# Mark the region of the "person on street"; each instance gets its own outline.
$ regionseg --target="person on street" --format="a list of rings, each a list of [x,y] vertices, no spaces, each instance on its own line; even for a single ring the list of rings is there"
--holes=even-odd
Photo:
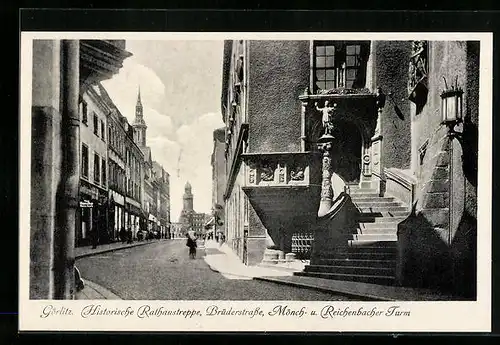
[[[195,259],[196,257],[196,249],[197,247],[196,238],[193,231],[188,231],[187,237],[187,241],[186,246],[190,247],[189,248],[189,256],[191,259]]]
[[[133,243],[132,240],[132,235],[133,237],[131,228],[129,225],[127,232],[127,244],[131,244]]]
[[[121,227],[121,229],[119,235],[120,239],[122,243],[122,244],[126,243],[126,232],[124,227]]]

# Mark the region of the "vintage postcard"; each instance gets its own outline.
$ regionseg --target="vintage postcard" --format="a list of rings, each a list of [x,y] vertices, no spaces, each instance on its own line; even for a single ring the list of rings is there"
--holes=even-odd
[[[21,111],[19,331],[212,331],[491,332],[491,215],[492,33],[239,33],[21,32]]]

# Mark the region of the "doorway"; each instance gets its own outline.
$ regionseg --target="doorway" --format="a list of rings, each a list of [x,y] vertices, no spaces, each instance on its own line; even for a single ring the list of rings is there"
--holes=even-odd
[[[351,122],[342,120],[339,120],[335,122],[334,128],[332,133],[335,138],[334,145],[333,160],[332,158],[334,170],[337,174],[343,178],[346,183],[351,185],[358,184],[360,180],[362,164],[362,144],[363,142],[361,134],[357,126]]]

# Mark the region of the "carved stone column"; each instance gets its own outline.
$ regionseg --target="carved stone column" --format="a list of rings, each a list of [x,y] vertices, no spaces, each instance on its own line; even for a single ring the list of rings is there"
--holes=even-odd
[[[332,206],[333,196],[334,198],[334,192],[331,181],[332,175],[332,167],[331,154],[333,137],[326,139],[329,140],[318,145],[319,149],[323,152],[322,169],[322,182],[321,193],[320,206],[318,212],[318,216],[320,217],[328,213],[328,212]]]

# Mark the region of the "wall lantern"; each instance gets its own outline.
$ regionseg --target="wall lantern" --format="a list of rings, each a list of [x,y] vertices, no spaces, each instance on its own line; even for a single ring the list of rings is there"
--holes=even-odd
[[[463,95],[463,91],[459,86],[456,79],[455,85],[449,88],[444,77],[445,85],[445,90],[440,94],[441,100],[441,108],[442,124],[447,125],[451,134],[457,134],[454,129],[455,126],[463,120],[463,111],[462,107]]]

